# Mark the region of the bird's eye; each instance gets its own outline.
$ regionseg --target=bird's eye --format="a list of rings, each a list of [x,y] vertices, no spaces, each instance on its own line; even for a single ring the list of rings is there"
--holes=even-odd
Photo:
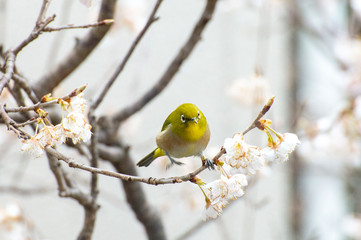
[[[198,112],[197,118],[200,119],[201,117],[200,113]]]
[[[186,121],[186,120],[184,116],[185,115],[181,115],[181,120],[184,124]]]

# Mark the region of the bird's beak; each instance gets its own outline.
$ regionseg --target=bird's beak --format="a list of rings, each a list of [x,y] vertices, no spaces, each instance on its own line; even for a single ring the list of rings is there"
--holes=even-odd
[[[198,124],[198,120],[195,116],[194,118],[191,118],[190,120],[196,123],[197,124]]]

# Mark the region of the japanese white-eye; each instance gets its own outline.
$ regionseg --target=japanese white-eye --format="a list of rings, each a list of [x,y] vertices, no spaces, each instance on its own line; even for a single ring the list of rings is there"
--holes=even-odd
[[[172,164],[174,163],[179,165],[184,163],[175,160],[174,158],[179,158],[193,156],[200,156],[204,165],[205,163],[209,168],[214,168],[213,163],[204,157],[203,153],[210,139],[210,131],[205,117],[196,105],[189,103],[184,103],[175,109],[167,118],[164,123],[160,133],[156,137],[156,143],[158,147],[137,163],[137,166],[148,166],[158,157],[166,155],[168,156]]]

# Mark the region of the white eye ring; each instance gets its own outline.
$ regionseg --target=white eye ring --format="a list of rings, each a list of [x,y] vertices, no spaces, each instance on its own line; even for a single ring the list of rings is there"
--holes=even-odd
[[[185,115],[181,115],[181,120],[184,124],[186,121],[186,120],[184,116]]]
[[[197,118],[200,119],[201,119],[201,116],[199,112],[198,113]]]

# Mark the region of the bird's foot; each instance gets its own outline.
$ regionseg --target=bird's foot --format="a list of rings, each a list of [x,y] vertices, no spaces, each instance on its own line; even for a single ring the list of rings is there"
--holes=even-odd
[[[206,166],[209,170],[214,170],[215,168],[214,163],[210,160],[207,158],[203,156],[201,156],[202,164]]]
[[[175,164],[178,165],[182,165],[185,163],[178,161],[177,161],[167,153],[166,154],[170,160],[171,161],[171,165]]]

